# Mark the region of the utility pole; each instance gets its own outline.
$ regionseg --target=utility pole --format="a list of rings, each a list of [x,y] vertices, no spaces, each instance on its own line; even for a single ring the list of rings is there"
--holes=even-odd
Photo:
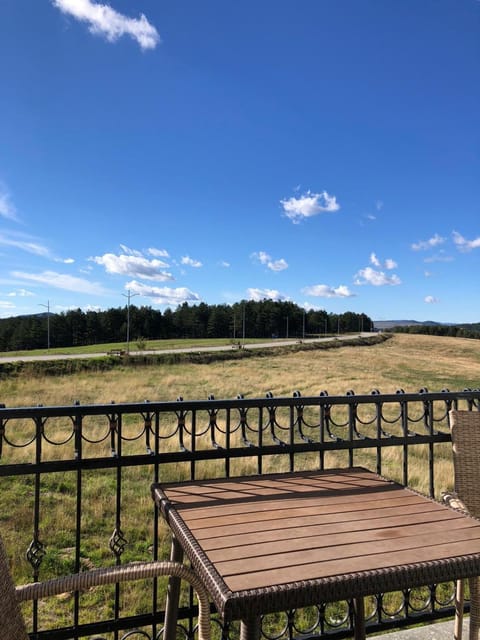
[[[243,304],[242,315],[242,345],[244,349],[245,343],[245,304]]]
[[[49,300],[48,300],[46,305],[40,303],[39,306],[45,307],[47,310],[47,351],[49,351],[50,347],[50,305]]]
[[[305,340],[305,309],[303,312],[303,332],[302,339]]]
[[[128,289],[126,294],[122,293],[123,296],[127,298],[127,319],[126,342],[126,347],[127,355],[129,355],[130,332],[130,300],[132,299],[130,298],[141,294],[135,293],[131,293],[130,289]]]

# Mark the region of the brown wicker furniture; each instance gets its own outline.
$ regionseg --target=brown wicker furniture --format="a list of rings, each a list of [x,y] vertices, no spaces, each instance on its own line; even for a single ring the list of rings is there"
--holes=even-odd
[[[468,513],[475,517],[480,518],[480,412],[451,410],[449,414],[452,440],[455,484],[455,493],[444,495],[444,500],[450,505]],[[480,579],[472,576],[469,580],[471,606],[469,634],[470,640],[477,640],[480,636]],[[464,598],[463,581],[459,581],[457,585],[457,598],[455,632],[454,640],[461,640]]]
[[[199,620],[198,624],[200,640],[209,640],[210,636],[209,602],[207,593],[198,577],[187,567],[179,563],[163,562],[132,563],[124,565],[89,571],[43,582],[39,582],[15,587],[10,574],[8,558],[3,543],[0,537],[0,640],[28,640],[28,634],[20,608],[19,603],[28,600],[34,600],[64,593],[84,590],[95,586],[168,575],[188,581],[194,588],[197,594],[199,605]]]
[[[225,621],[241,620],[241,640],[258,640],[262,614],[327,602],[353,599],[356,604],[355,638],[364,639],[363,596],[474,576],[480,572],[480,522],[467,515],[427,498],[362,468],[353,468],[314,472],[304,472],[152,485],[152,494],[173,533],[172,557],[180,561],[184,552],[207,589],[219,613]],[[165,640],[172,639],[173,620],[165,629]]]

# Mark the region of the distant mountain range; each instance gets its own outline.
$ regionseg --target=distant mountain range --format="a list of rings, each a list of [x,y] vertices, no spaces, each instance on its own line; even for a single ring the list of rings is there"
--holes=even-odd
[[[374,320],[374,327],[377,329],[389,329],[394,327],[405,326],[449,326],[455,323],[442,323],[431,321],[425,321],[421,322],[413,320],[390,320],[380,321]]]

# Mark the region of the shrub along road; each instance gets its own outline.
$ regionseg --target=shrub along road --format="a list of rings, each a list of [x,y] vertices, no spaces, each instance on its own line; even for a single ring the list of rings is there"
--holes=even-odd
[[[131,357],[147,355],[155,355],[181,353],[194,353],[224,351],[230,351],[237,348],[241,349],[250,350],[290,346],[297,345],[301,343],[306,345],[315,343],[350,340],[354,337],[368,338],[377,335],[374,333],[365,332],[358,334],[348,334],[324,338],[317,338],[301,340],[297,339],[287,340],[275,340],[262,343],[243,344],[241,342],[231,345],[179,348],[135,351],[130,350],[129,354]],[[49,361],[55,361],[71,359],[87,359],[105,357],[106,353],[76,354],[48,353],[42,355],[0,356],[0,364],[19,362]],[[111,356],[114,357],[122,357],[122,355]]]

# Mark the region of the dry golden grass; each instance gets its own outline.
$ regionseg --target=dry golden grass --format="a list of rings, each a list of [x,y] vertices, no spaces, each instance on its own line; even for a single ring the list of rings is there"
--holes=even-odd
[[[25,376],[0,381],[0,400],[8,406],[60,405],[71,404],[77,399],[83,404],[93,403],[173,400],[180,396],[188,400],[205,399],[212,393],[217,398],[234,398],[241,392],[247,397],[260,397],[270,390],[276,396],[291,395],[294,390],[299,390],[302,395],[316,395],[324,389],[331,395],[342,395],[351,388],[358,394],[370,393],[376,387],[383,393],[391,393],[402,387],[406,392],[415,392],[424,386],[433,392],[446,388],[460,390],[466,387],[478,388],[480,379],[480,341],[465,339],[399,334],[387,341],[370,347],[341,347],[334,349],[299,352],[285,355],[272,354],[266,357],[251,358],[207,364],[158,365],[141,368],[123,368],[102,373],[83,373],[62,377],[34,378]]]

